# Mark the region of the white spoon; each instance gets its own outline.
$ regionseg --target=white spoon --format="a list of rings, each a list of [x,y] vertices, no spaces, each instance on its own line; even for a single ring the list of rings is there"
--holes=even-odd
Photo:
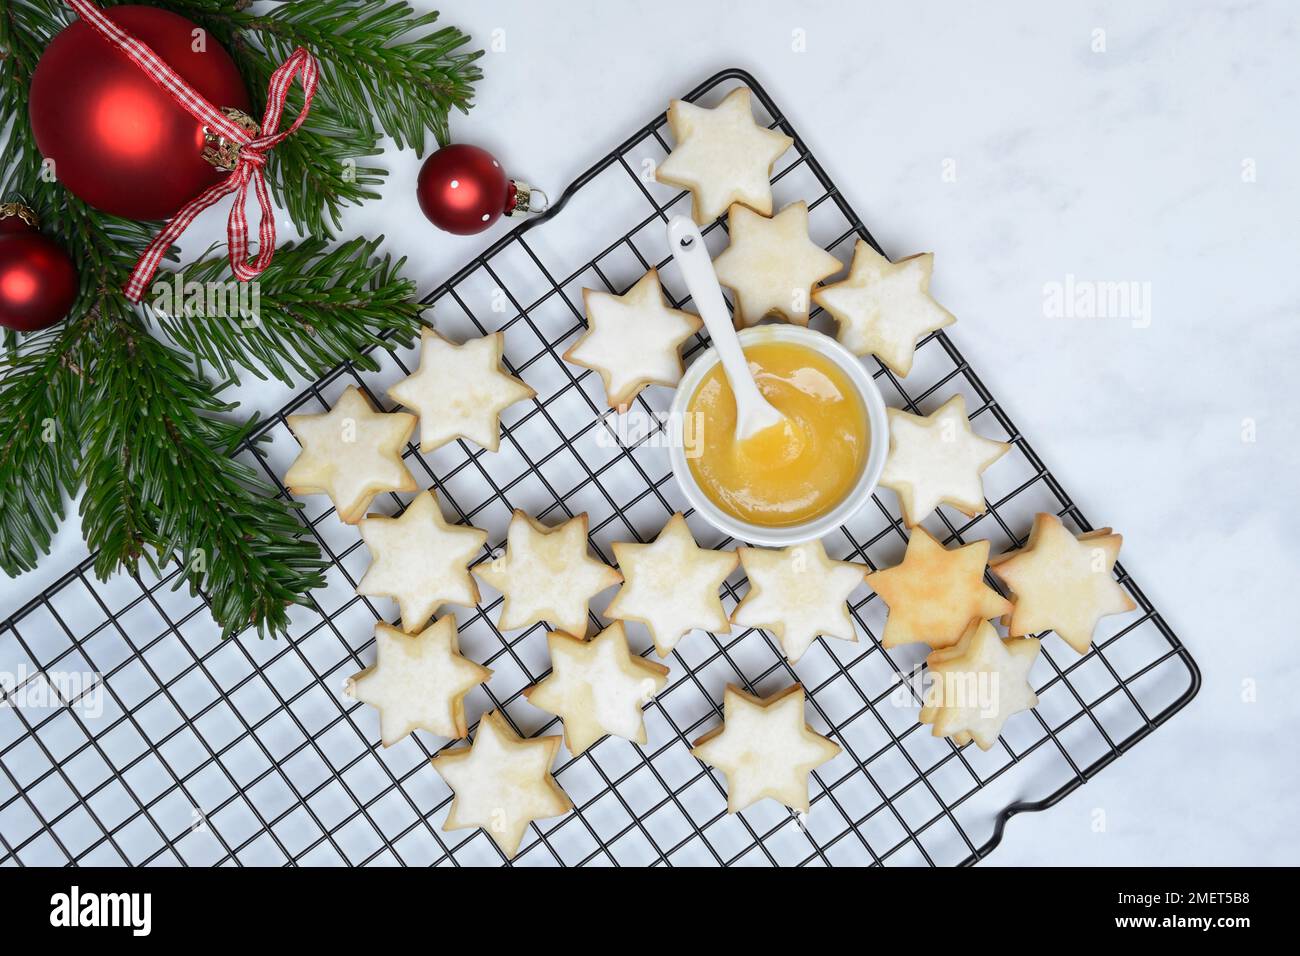
[[[742,441],[764,430],[782,424],[786,418],[764,398],[754,381],[730,315],[727,310],[716,274],[698,226],[689,216],[677,215],[668,222],[667,231],[669,247],[716,350],[735,398],[736,406],[735,440]]]

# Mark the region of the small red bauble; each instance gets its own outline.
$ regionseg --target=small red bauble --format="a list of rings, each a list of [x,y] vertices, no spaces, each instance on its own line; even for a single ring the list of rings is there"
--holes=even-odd
[[[102,211],[134,219],[166,219],[189,200],[227,175],[200,157],[205,144],[202,125],[133,63],[79,19],[59,33],[43,52],[31,79],[29,115],[36,142],[43,156],[54,163],[54,177],[79,198]],[[108,8],[105,15],[151,48],[214,106],[250,110],[249,99],[236,65],[210,34],[177,14],[151,7],[125,6]]]
[[[29,332],[47,328],[65,318],[77,297],[79,284],[73,263],[65,251],[49,238],[35,231],[0,233],[0,326],[17,331]]]
[[[530,208],[532,192],[544,195],[525,184],[509,179],[496,159],[488,151],[469,145],[457,144],[443,147],[431,155],[422,166],[417,182],[417,197],[422,211],[435,226],[453,234],[466,235],[478,233],[488,228],[504,214],[523,214],[534,210]]]

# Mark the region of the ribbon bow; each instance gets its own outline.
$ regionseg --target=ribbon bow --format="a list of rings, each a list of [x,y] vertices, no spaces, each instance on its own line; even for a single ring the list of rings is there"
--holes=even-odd
[[[154,51],[108,18],[91,0],[66,0],[83,21],[140,67],[150,79],[206,127],[205,131],[237,146],[237,158],[232,173],[184,205],[144,250],[123,290],[131,302],[139,302],[165,254],[198,215],[227,195],[235,194],[227,225],[229,258],[233,274],[240,281],[249,281],[268,267],[274,256],[276,234],[274,211],[263,173],[268,151],[297,130],[308,115],[318,81],[319,67],[311,53],[300,46],[271,76],[261,131],[250,131],[199,94]],[[245,202],[250,181],[254,188],[260,210],[257,255],[248,261],[248,229]],[[278,131],[290,87],[300,73],[305,103],[288,129]]]

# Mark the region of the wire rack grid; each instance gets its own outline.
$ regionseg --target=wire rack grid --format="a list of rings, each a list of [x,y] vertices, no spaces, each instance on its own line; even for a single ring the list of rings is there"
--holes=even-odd
[[[371,662],[374,621],[392,618],[392,605],[354,593],[369,558],[356,533],[316,498],[306,498],[303,522],[331,562],[326,584],[295,612],[287,640],[221,639],[203,597],[179,586],[180,571],[96,580],[87,559],[0,627],[0,674],[8,675],[0,715],[0,864],[101,864],[484,864],[504,859],[483,831],[442,831],[452,794],[427,764],[440,742],[415,734],[393,748],[380,748],[376,714],[342,694],[345,678]],[[696,632],[673,653],[668,686],[646,707],[647,745],[607,738],[576,759],[563,754],[554,772],[577,809],[531,827],[514,864],[971,864],[995,848],[1011,814],[1053,806],[1185,706],[1200,687],[1196,664],[1121,565],[1115,573],[1138,605],[1132,613],[1107,619],[1084,657],[1049,634],[1031,678],[1041,700],[1036,710],[1013,717],[993,751],[955,747],[918,724],[916,692],[908,681],[926,649],[880,649],[884,607],[865,587],[850,601],[860,643],[821,640],[793,667],[764,631]],[[458,442],[425,456],[408,446],[405,459],[454,519],[486,529],[500,543],[513,507],[552,521],[588,512],[592,549],[609,562],[613,540],[651,540],[671,513],[684,510],[702,547],[734,545],[691,515],[671,475],[660,423],[672,393],[654,387],[642,393],[632,416],[611,417],[596,374],[566,364],[559,356],[584,327],[581,287],[623,291],[653,264],[675,306],[689,302],[663,243],[663,225],[690,197],[653,181],[653,167],[669,150],[660,114],[578,178],[551,209],[500,239],[430,295],[439,329],[455,339],[505,329],[507,365],[539,394],[503,415],[501,450],[491,454]],[[905,383],[879,364],[873,373],[889,404],[922,414],[961,392],[977,430],[1014,448],[984,474],[989,511],[973,519],[941,508],[926,526],[948,545],[988,537],[994,553],[1023,544],[1034,512],[1051,510],[1078,531],[1092,528],[944,332],[926,337]],[[764,695],[797,680],[807,687],[811,725],[841,745],[841,754],[813,774],[811,812],[804,817],[766,801],[738,815],[726,814],[723,782],[689,754],[690,742],[717,724],[727,682]],[[493,669],[493,679],[467,699],[471,718],[498,707],[522,734],[558,733],[558,721],[528,705],[520,692],[549,670],[544,626],[507,634],[494,627],[499,597],[486,593],[478,608],[456,610],[463,653]],[[846,263],[857,237],[879,246],[756,79],[733,68],[710,78],[684,98],[712,102],[738,84],[749,86],[765,121],[796,141],[773,177],[777,203],[807,199],[812,236]],[[287,498],[281,477],[297,450],[284,416],[325,409],[351,383],[385,409],[384,390],[419,360],[412,350],[378,351],[379,373],[338,367],[270,416],[242,454]],[[831,556],[883,568],[899,561],[907,538],[891,494],[885,493],[824,541]],[[746,586],[740,570],[724,586],[724,605],[734,607]],[[705,231],[714,254],[725,241],[724,222]],[[396,514],[410,497],[389,496],[375,508]],[[631,624],[628,631],[649,652],[647,635]]]

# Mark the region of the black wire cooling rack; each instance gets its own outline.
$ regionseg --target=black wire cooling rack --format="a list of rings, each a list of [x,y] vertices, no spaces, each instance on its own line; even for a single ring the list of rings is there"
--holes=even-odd
[[[376,713],[342,695],[344,679],[371,661],[374,623],[392,608],[354,594],[369,558],[355,531],[307,497],[302,520],[332,562],[327,585],[296,610],[288,640],[220,639],[203,597],[178,586],[179,572],[95,580],[89,559],[0,626],[0,672],[7,676],[0,716],[0,864],[465,864],[502,862],[501,853],[482,831],[442,831],[451,793],[428,765],[431,738],[418,734],[389,749],[379,747]],[[820,641],[793,667],[763,631],[692,635],[677,645],[668,687],[647,707],[647,745],[609,738],[555,769],[576,810],[532,826],[515,864],[970,864],[995,848],[1011,814],[1053,806],[1155,729],[1196,695],[1201,678],[1190,656],[1123,567],[1115,567],[1138,609],[1104,621],[1088,654],[1081,657],[1050,635],[1033,675],[1040,706],[1011,719],[993,751],[956,747],[920,726],[908,676],[926,648],[883,650],[877,645],[884,609],[865,588],[851,602],[860,642]],[[655,264],[675,305],[687,299],[664,244],[662,224],[690,198],[653,181],[654,164],[668,152],[660,114],[575,181],[549,211],[501,238],[431,295],[436,323],[452,338],[505,329],[507,362],[539,395],[504,415],[501,451],[492,454],[458,443],[425,457],[408,447],[406,459],[450,514],[502,541],[512,507],[553,521],[587,511],[593,548],[608,561],[614,540],[651,540],[674,510],[688,510],[671,476],[660,429],[633,426],[665,413],[672,393],[649,388],[629,419],[609,416],[597,376],[559,359],[583,325],[582,286],[622,291]],[[984,474],[989,512],[972,520],[942,509],[926,526],[948,543],[988,537],[994,553],[1022,544],[1036,511],[1052,511],[1079,531],[1092,527],[943,332],[927,337],[905,382],[880,366],[874,373],[889,404],[925,413],[960,391],[978,431],[1015,447]],[[728,816],[722,782],[689,754],[690,741],[717,725],[728,681],[765,694],[799,680],[808,689],[810,723],[841,745],[841,755],[815,772],[807,817],[767,802]],[[558,733],[558,722],[527,704],[520,692],[548,670],[544,627],[503,635],[494,626],[499,599],[485,594],[481,607],[457,611],[463,652],[496,672],[467,702],[472,719],[498,706],[523,734]],[[748,85],[766,119],[796,141],[773,178],[778,203],[807,199],[813,237],[847,263],[855,238],[875,241],[767,93],[743,71],[728,69],[686,96],[711,103],[737,84]],[[360,386],[383,408],[385,387],[409,371],[418,355],[380,352],[379,373],[337,368],[268,419],[244,454],[287,497],[280,477],[297,450],[284,416],[328,407],[348,383]],[[887,492],[824,542],[832,556],[880,567],[898,562],[907,538]],[[706,548],[734,544],[692,518],[692,529]],[[739,570],[723,591],[729,609],[745,583]],[[722,222],[705,232],[714,253],[726,241]],[[396,513],[404,502],[392,496],[375,507]]]

